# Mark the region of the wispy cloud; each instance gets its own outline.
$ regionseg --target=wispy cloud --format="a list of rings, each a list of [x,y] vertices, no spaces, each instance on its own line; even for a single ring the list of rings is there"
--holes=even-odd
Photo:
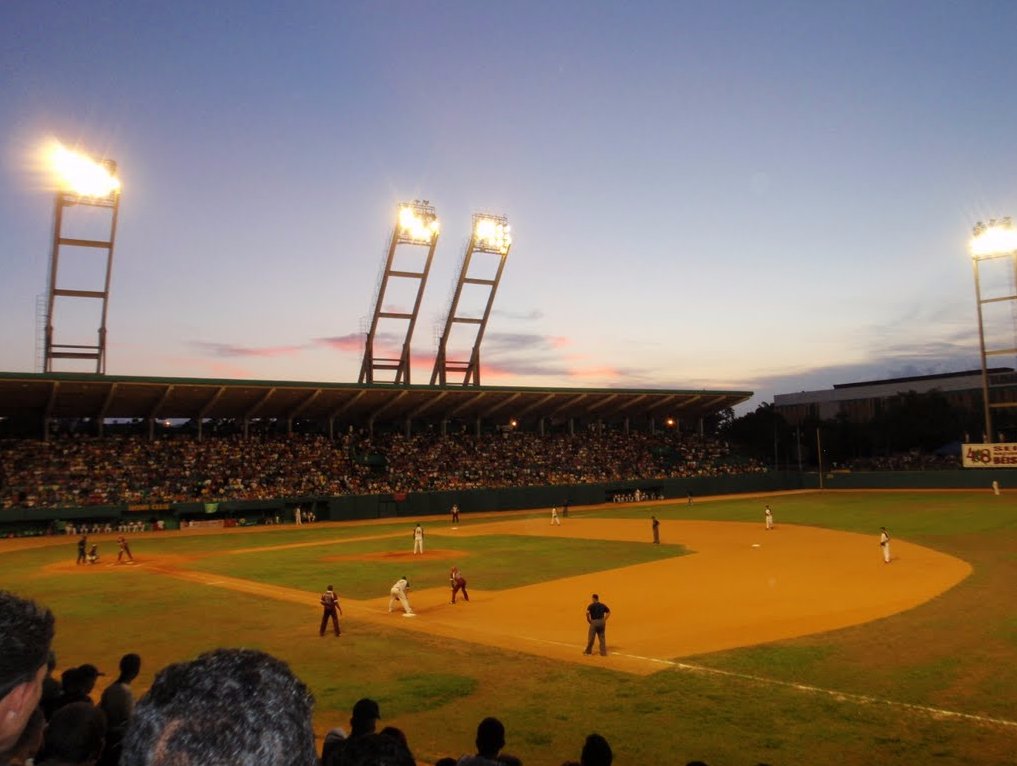
[[[231,344],[200,341],[191,341],[190,345],[206,356],[229,358],[244,357],[277,358],[297,355],[308,347],[304,345],[254,347]]]
[[[311,342],[317,346],[323,346],[333,350],[348,352],[362,353],[364,345],[364,335],[361,333],[351,333],[343,336],[322,337],[313,339]]]
[[[544,318],[544,312],[538,309],[534,309],[527,312],[514,312],[502,309],[492,308],[492,315],[507,319],[519,321],[535,321]]]

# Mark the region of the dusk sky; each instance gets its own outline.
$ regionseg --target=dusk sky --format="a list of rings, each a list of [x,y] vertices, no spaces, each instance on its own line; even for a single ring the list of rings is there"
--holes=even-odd
[[[427,198],[441,217],[442,232],[413,340],[413,383],[426,383],[474,212],[508,215],[515,236],[482,350],[482,382],[492,385],[753,390],[750,408],[779,394],[883,377],[974,369],[979,366],[976,312],[967,238],[977,220],[1017,214],[1017,3],[1009,2],[411,2],[67,2],[5,0],[0,15],[0,372],[38,371],[36,297],[45,294],[53,211],[52,195],[34,160],[47,137],[118,161],[124,189],[110,291],[108,374],[356,382],[363,354],[363,336],[399,202]],[[57,332],[94,341],[96,322],[72,320]]]

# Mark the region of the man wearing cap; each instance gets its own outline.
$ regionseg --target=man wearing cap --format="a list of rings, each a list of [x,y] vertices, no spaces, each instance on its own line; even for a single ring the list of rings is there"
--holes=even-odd
[[[592,602],[587,606],[586,617],[588,624],[588,642],[583,653],[590,656],[592,649],[595,638],[599,640],[600,655],[607,656],[605,635],[606,631],[606,622],[610,615],[610,610],[608,606],[600,602],[598,594],[592,594]]]
[[[424,550],[424,533],[421,525],[418,522],[415,527],[413,535],[414,543],[414,547],[413,554],[423,554]]]
[[[331,620],[333,624],[335,636],[340,636],[340,627],[338,617],[342,612],[338,597],[334,590],[333,585],[330,584],[320,598],[320,602],[323,608],[323,614],[321,622],[319,635],[323,637],[329,621]]]
[[[465,601],[469,601],[467,586],[467,581],[457,566],[453,565],[450,571],[451,603],[455,605],[457,594],[461,591]]]
[[[47,661],[54,633],[54,617],[48,609],[7,591],[0,590],[0,700],[0,758],[16,745],[41,697],[43,680],[47,673]]]
[[[404,576],[395,583],[390,590],[390,600],[388,610],[391,614],[397,603],[401,604],[404,610],[404,616],[416,616],[410,605],[406,594],[409,584],[407,580]]]

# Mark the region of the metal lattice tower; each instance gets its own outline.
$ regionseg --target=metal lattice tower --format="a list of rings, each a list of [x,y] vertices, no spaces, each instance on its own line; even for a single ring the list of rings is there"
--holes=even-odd
[[[462,386],[480,386],[480,348],[512,241],[511,230],[506,217],[483,214],[474,214],[472,231],[439,344],[430,383],[447,385],[449,375],[463,373]],[[448,360],[448,344],[453,328],[457,324],[476,326],[477,330],[469,360]],[[459,314],[464,285],[475,285],[488,288],[487,301],[481,316],[467,316]],[[497,257],[498,261],[494,278],[470,277],[470,268],[476,254],[489,254]]]
[[[95,360],[95,373],[104,374],[106,370],[107,318],[111,271],[120,200],[120,185],[116,179],[117,166],[114,161],[106,159],[93,163],[96,170],[113,181],[100,193],[89,189],[62,188],[56,192],[52,247],[50,259],[43,347],[44,372],[54,372],[54,360]],[[101,302],[100,318],[95,344],[58,342],[56,335],[56,308],[81,300]],[[60,270],[61,256],[83,260],[88,252],[96,252],[103,256],[104,270],[101,289],[84,289],[62,286]],[[100,234],[84,237],[69,236],[65,229],[75,227],[68,220],[68,209],[95,212],[92,223],[100,229]]]
[[[1017,314],[1017,234],[1010,217],[975,225],[970,247],[971,252],[978,312],[978,324],[982,375],[985,442],[992,443],[998,440],[993,428],[993,411],[1017,408],[1017,374],[1010,369],[989,367],[989,358],[1017,357],[1017,328],[1014,324],[1014,318]],[[996,306],[1010,309],[1006,312],[992,311]],[[986,276],[981,271],[986,268],[994,270]]]
[[[398,218],[393,231],[365,343],[365,350],[358,383],[377,383],[410,384],[410,345],[427,279],[439,236],[439,223],[435,210],[427,200],[418,200],[411,203],[400,204],[398,211]],[[392,278],[417,282],[415,298],[411,312],[385,310],[385,296]],[[388,323],[405,324],[404,340],[398,357],[388,356],[377,356],[378,330],[382,319]],[[421,271],[398,270],[394,267],[399,248],[428,248],[425,263]],[[376,380],[374,373],[379,370],[395,371],[394,380]]]

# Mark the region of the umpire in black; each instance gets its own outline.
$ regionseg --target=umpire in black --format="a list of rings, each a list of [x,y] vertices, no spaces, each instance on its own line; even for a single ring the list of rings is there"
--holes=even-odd
[[[592,654],[592,649],[595,638],[599,639],[599,652],[602,657],[607,655],[605,635],[607,621],[610,615],[610,608],[600,601],[598,594],[592,594],[592,601],[588,606],[586,612],[586,618],[589,625],[588,634],[588,642],[585,649],[584,654],[588,655]]]

